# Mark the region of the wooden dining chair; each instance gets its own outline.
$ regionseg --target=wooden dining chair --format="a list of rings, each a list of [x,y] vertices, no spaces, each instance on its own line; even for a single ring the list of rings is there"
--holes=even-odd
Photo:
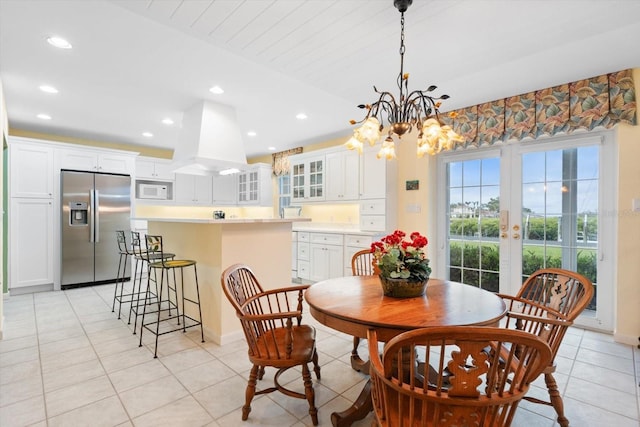
[[[314,425],[318,424],[317,410],[315,406],[315,395],[308,364],[312,361],[317,379],[321,379],[315,342],[315,328],[302,324],[303,306],[303,292],[310,285],[301,285],[264,291],[249,266],[236,264],[227,268],[221,275],[221,285],[226,296],[233,306],[240,321],[248,346],[248,357],[253,365],[251,370],[245,395],[245,404],[242,409],[242,420],[246,420],[251,410],[251,402],[254,396],[279,391],[286,395],[307,400],[309,405],[309,413]],[[279,383],[280,375],[288,369],[297,366],[301,367],[304,386],[304,394],[286,388]],[[274,379],[274,386],[256,391],[257,381],[263,378],[265,367],[272,367],[277,369]]]
[[[370,249],[363,249],[353,254],[351,261],[352,273],[354,276],[369,275],[375,275],[379,274],[379,269],[378,269],[374,255]]]
[[[408,426],[415,427],[460,426],[481,426],[502,427],[511,425],[518,405],[529,389],[531,383],[548,364],[551,358],[551,350],[545,342],[529,333],[496,327],[445,326],[419,329],[400,334],[387,343],[380,357],[376,330],[370,330],[368,336],[369,347],[372,401],[377,422],[382,427]]]
[[[354,253],[351,259],[352,276],[374,275],[378,275],[380,271],[377,265],[374,255],[371,251],[371,249],[364,249]],[[354,336],[353,339],[353,348],[351,354],[351,364],[353,369],[357,371],[368,371],[369,368],[365,361],[361,358],[358,352],[358,348],[362,338]]]
[[[556,369],[555,358],[564,336],[568,328],[593,299],[594,289],[592,282],[582,275],[571,271],[555,268],[545,268],[537,271],[527,278],[518,293],[514,296],[498,294],[507,303],[506,328],[518,329],[535,334],[545,341],[551,348],[552,356],[549,364],[543,372],[550,399],[546,401],[528,396],[524,398],[531,402],[553,406],[557,414],[557,421],[561,427],[566,427],[570,424],[564,413],[563,401],[553,374]]]

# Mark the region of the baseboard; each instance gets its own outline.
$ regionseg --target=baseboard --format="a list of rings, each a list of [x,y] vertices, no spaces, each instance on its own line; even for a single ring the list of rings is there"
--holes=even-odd
[[[210,329],[206,327],[203,328],[205,339],[212,341],[220,346],[243,339],[244,337],[242,331],[237,331],[221,336]]]
[[[8,292],[9,296],[13,295],[14,296],[33,293],[42,292],[48,292],[54,290],[54,284],[43,284],[45,285],[40,285],[28,286],[16,288],[11,288]]]
[[[636,336],[627,335],[615,333],[613,335],[614,341],[620,343],[630,345],[636,347],[639,343],[639,341],[640,337],[636,335]]]

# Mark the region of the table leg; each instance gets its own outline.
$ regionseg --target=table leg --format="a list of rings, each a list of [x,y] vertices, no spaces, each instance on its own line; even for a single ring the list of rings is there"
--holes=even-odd
[[[362,372],[368,374],[369,372],[369,361],[364,361],[359,355],[358,351],[358,347],[360,342],[360,338],[353,336],[353,349],[351,353],[351,366],[355,371]]]
[[[344,411],[340,412],[335,412],[331,414],[331,422],[334,427],[345,427],[349,426],[356,421],[365,418],[373,409],[371,397],[371,381],[368,380],[358,397],[351,407]]]

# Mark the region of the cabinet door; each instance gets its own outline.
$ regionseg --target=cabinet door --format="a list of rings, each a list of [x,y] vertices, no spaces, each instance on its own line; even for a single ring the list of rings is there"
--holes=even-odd
[[[173,172],[173,168],[170,161],[164,161],[160,162],[155,162],[155,174],[154,178],[161,180],[168,180],[173,181],[175,178],[175,173]]]
[[[360,161],[360,199],[377,199],[386,197],[386,160],[382,159],[377,159],[375,149],[365,149]]]
[[[175,198],[176,202],[191,205],[210,205],[212,196],[212,176],[202,176],[183,174],[176,174],[175,185]]]
[[[131,157],[123,155],[111,154],[104,153],[102,154],[98,154],[98,165],[97,170],[100,172],[127,174],[131,174],[134,169],[134,159]]]
[[[212,179],[212,205],[234,205],[236,202],[236,188],[237,176],[233,174],[229,175],[224,175],[214,176]]]
[[[18,143],[10,144],[9,156],[10,180],[10,193],[12,197],[45,198],[53,198],[54,166],[54,159],[53,150],[49,147]]]
[[[53,284],[53,201],[49,199],[32,199],[12,198],[9,220],[10,232],[10,267],[9,288],[16,288],[29,286]]]
[[[194,192],[195,186],[195,176],[191,175],[183,174],[176,174],[175,177],[174,198],[177,203],[181,203],[189,205],[193,204],[195,200]]]
[[[136,159],[136,178],[144,178],[155,179],[155,162],[141,159]]]
[[[81,150],[66,150],[60,150],[59,157],[59,165],[61,169],[69,169],[85,171],[98,171],[98,154],[94,152]]]
[[[172,181],[176,178],[169,161],[160,161],[137,158],[135,162],[136,166],[136,177],[157,180],[167,180]]]
[[[359,193],[359,156],[357,152],[353,151],[344,151],[342,152],[331,153],[326,155],[326,200],[331,201],[344,201],[357,200]]]
[[[259,172],[256,170],[243,173],[238,176],[238,204],[257,204],[259,200],[259,191],[260,187],[259,176]]]
[[[303,159],[291,160],[291,180],[292,202],[308,202],[325,200],[325,172],[324,168],[325,164],[325,156]]]
[[[342,246],[311,244],[310,247],[310,275],[309,279],[313,281],[319,281],[343,276],[343,250]]]
[[[212,198],[212,176],[194,176],[194,181],[195,185],[194,190],[194,200],[195,204],[202,205],[210,205]]]
[[[330,256],[327,250],[327,245],[312,244],[310,247],[310,275],[309,279],[313,281],[321,281],[329,278],[329,264]]]

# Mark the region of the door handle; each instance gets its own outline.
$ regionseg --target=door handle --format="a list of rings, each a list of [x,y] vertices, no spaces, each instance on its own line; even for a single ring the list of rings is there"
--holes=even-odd
[[[99,225],[99,191],[94,189],[95,195],[94,201],[95,205],[94,218],[95,226],[94,224],[95,236],[95,243],[99,242],[99,232],[100,234]]]
[[[90,202],[89,207],[90,211],[89,214],[90,216],[88,220],[89,220],[90,226],[90,242],[95,242],[95,237],[94,239],[95,233],[95,190],[90,190]]]

